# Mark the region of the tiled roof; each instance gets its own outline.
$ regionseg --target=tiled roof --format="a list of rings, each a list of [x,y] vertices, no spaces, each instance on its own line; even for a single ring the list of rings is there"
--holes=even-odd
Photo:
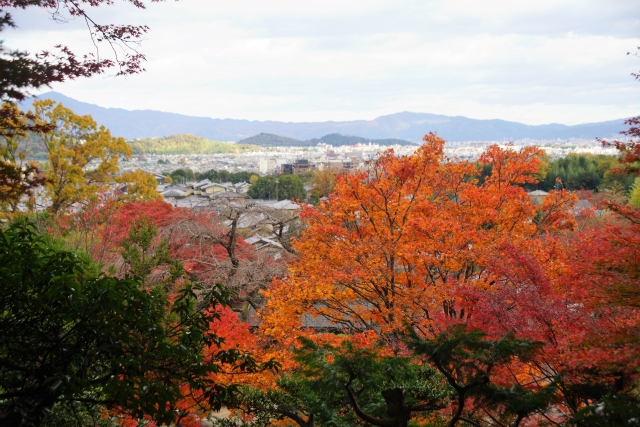
[[[186,193],[187,192],[176,189],[171,189],[161,192],[160,194],[165,197],[181,197],[186,195]]]
[[[259,250],[265,247],[270,246],[279,248],[283,250],[283,246],[278,242],[258,235],[255,235],[244,240],[247,243],[257,246],[256,249]]]

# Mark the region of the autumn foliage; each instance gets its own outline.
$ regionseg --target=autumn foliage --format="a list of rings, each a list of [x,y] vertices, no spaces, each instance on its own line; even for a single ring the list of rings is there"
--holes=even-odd
[[[491,147],[479,161],[493,165],[493,173],[482,183],[478,183],[476,167],[468,162],[443,162],[443,140],[430,134],[414,156],[398,158],[388,151],[368,170],[340,177],[334,193],[316,209],[306,208],[303,213],[308,227],[296,246],[301,258],[290,267],[290,275],[270,292],[270,304],[280,317],[287,314],[289,322],[296,322],[297,315],[308,310],[331,319],[333,323],[356,331],[375,330],[389,339],[405,330],[406,323],[439,329],[439,321],[458,321],[472,317],[473,308],[454,294],[462,289],[484,291],[492,288],[502,277],[493,267],[493,261],[506,256],[508,250],[525,250],[537,257],[542,255],[534,251],[536,239],[560,229],[573,228],[572,218],[566,214],[575,197],[563,192],[551,194],[542,209],[532,204],[522,185],[532,181],[540,166],[539,149],[531,148],[519,153]],[[279,292],[286,292],[289,298],[281,298]]]
[[[275,257],[243,241],[242,217],[260,212],[230,204],[207,212],[174,207],[144,192],[152,183],[128,190],[129,198],[95,189],[71,215],[65,207],[47,223],[48,231],[76,250],[89,253],[105,273],[121,278],[136,277],[143,289],[158,291],[171,302],[187,284],[197,283],[199,296],[221,284],[232,292],[231,307],[217,307],[208,331],[222,340],[204,351],[205,359],[224,351],[239,357],[217,361],[220,368],[206,380],[230,392],[225,400],[239,421],[267,425],[295,422],[304,427],[338,418],[345,422],[404,427],[411,420],[436,425],[466,424],[483,426],[530,425],[599,425],[603,416],[633,418],[637,402],[640,319],[640,213],[605,197],[579,194],[596,204],[588,211],[576,209],[578,195],[565,190],[551,191],[540,204],[533,203],[525,188],[536,183],[545,165],[543,152],[537,148],[489,147],[475,164],[444,157],[444,140],[430,133],[413,155],[400,157],[388,150],[366,168],[335,177],[335,187],[316,207],[302,206],[303,233]],[[175,410],[179,425],[196,425],[216,407],[207,403],[202,390],[193,390],[185,383]],[[139,420],[114,410],[108,414],[122,425],[139,425]],[[252,352],[251,366],[241,366],[245,352]],[[286,217],[273,229],[282,231],[292,218]],[[262,361],[281,371],[256,369]],[[204,313],[212,309],[200,300],[196,308]],[[393,372],[393,380],[376,370]],[[85,191],[79,185],[68,191]],[[604,413],[597,405],[609,405]]]
[[[481,183],[477,165],[444,159],[443,140],[430,133],[413,156],[397,157],[390,151],[383,154],[368,169],[337,177],[335,191],[317,206],[302,209],[307,228],[294,246],[300,257],[289,266],[289,274],[269,288],[263,316],[262,332],[285,347],[295,348],[298,335],[317,340],[328,330],[377,336],[376,341],[395,354],[408,354],[406,339],[407,328],[423,339],[441,339],[453,326],[484,333],[487,341],[509,336],[541,344],[537,351],[525,359],[515,357],[495,371],[490,381],[503,387],[522,389],[522,395],[539,402],[544,390],[545,408],[507,414],[509,405],[479,398],[450,403],[442,414],[460,412],[450,426],[465,417],[479,425],[492,425],[491,416],[503,416],[515,423],[563,423],[583,417],[594,402],[606,395],[629,391],[638,379],[639,356],[638,267],[638,218],[636,210],[624,208],[610,214],[607,224],[576,231],[576,196],[563,190],[550,192],[540,207],[532,203],[523,186],[535,182],[542,165],[542,151],[528,147],[518,152],[510,148],[489,147],[479,160],[492,171]]]

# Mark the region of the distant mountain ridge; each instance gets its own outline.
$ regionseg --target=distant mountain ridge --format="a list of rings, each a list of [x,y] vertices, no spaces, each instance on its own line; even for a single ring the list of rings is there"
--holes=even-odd
[[[51,99],[60,102],[80,115],[89,114],[99,123],[109,128],[113,134],[130,139],[145,137],[161,137],[177,134],[193,134],[203,138],[219,141],[239,141],[261,133],[280,135],[300,140],[309,140],[331,134],[356,135],[368,139],[401,139],[419,143],[424,135],[432,131],[450,142],[475,141],[498,141],[529,138],[534,139],[603,138],[615,136],[625,128],[624,119],[570,126],[559,124],[552,124],[532,126],[503,120],[482,120],[425,113],[403,112],[379,117],[373,120],[313,122],[301,122],[255,121],[231,119],[216,119],[204,117],[196,117],[150,110],[136,110],[132,111],[116,108],[104,108],[96,105],[78,101],[56,92],[40,94],[37,99]],[[29,108],[30,102],[26,101],[20,107]]]
[[[295,146],[302,147],[306,147],[315,146],[320,143],[329,144],[335,146],[350,146],[358,144],[366,144],[370,143],[374,144],[387,146],[394,145],[416,145],[413,142],[400,139],[374,139],[348,135],[344,135],[337,133],[326,135],[321,138],[314,138],[310,140],[303,141],[292,138],[279,135],[264,133],[263,133],[238,141],[238,144],[250,144],[265,147],[272,147],[276,146],[285,147],[291,147]]]

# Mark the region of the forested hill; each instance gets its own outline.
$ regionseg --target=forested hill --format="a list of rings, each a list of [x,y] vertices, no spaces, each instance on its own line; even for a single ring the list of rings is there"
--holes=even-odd
[[[329,144],[335,146],[363,144],[373,144],[386,146],[397,145],[416,145],[413,142],[405,140],[393,138],[379,139],[373,139],[360,137],[358,136],[344,135],[337,133],[326,135],[319,139],[312,139],[308,141],[314,145],[321,143]]]
[[[306,146],[311,146],[312,144],[308,141],[302,141],[292,138],[284,136],[272,134],[264,133],[260,133],[260,134],[238,141],[239,144],[250,144],[263,147],[275,147],[277,146],[284,147],[297,146],[295,147]]]
[[[254,151],[258,149],[255,145],[228,143],[213,141],[190,134],[184,134],[158,138],[139,138],[128,142],[134,153],[173,154],[204,154],[227,153],[236,153]]]
[[[204,138],[220,141],[238,141],[262,133],[280,135],[304,141],[324,135],[339,133],[343,135],[358,135],[364,138],[379,139],[396,138],[420,143],[424,135],[432,131],[450,142],[473,141],[502,141],[506,139],[514,140],[526,138],[535,139],[578,138],[595,139],[615,136],[626,128],[622,119],[604,122],[570,126],[559,124],[538,125],[534,126],[501,120],[482,120],[425,113],[402,112],[367,120],[291,123],[293,122],[257,121],[195,117],[150,110],[140,110],[132,111],[114,108],[106,108],[78,101],[56,92],[48,92],[38,96],[39,99],[52,99],[62,103],[79,115],[91,115],[98,123],[106,126],[115,135],[130,139],[151,136],[163,137],[168,135],[191,133]],[[30,99],[20,104],[23,109],[29,109]]]
[[[273,147],[278,146],[282,147],[303,146],[315,146],[319,143],[329,144],[333,146],[349,146],[359,144],[367,144],[371,142],[373,144],[388,146],[395,145],[415,145],[412,142],[399,139],[372,139],[349,135],[344,135],[337,133],[326,135],[321,138],[314,138],[310,140],[303,141],[279,135],[263,133],[261,133],[252,137],[241,140],[238,143],[255,145],[263,147]]]

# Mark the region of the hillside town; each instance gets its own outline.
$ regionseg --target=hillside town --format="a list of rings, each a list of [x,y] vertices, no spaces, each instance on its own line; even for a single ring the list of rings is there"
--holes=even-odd
[[[137,169],[158,174],[168,173],[179,168],[188,168],[196,172],[203,172],[209,170],[226,170],[230,172],[248,171],[261,175],[284,174],[288,173],[301,174],[315,170],[330,170],[336,173],[364,167],[367,161],[374,159],[382,152],[392,148],[397,155],[411,155],[419,146],[384,146],[373,144],[363,144],[336,147],[326,144],[319,144],[314,147],[283,147],[263,148],[258,151],[234,154],[182,154],[166,155],[152,154],[136,155],[122,163],[122,171]],[[475,141],[463,143],[446,143],[445,153],[448,158],[474,161],[490,145],[497,144],[502,147],[509,146],[520,148],[528,146],[539,146],[553,159],[564,157],[571,153],[587,153],[599,155],[613,155],[617,152],[611,147],[604,147],[595,140],[534,140],[526,139],[512,142],[506,141]]]

